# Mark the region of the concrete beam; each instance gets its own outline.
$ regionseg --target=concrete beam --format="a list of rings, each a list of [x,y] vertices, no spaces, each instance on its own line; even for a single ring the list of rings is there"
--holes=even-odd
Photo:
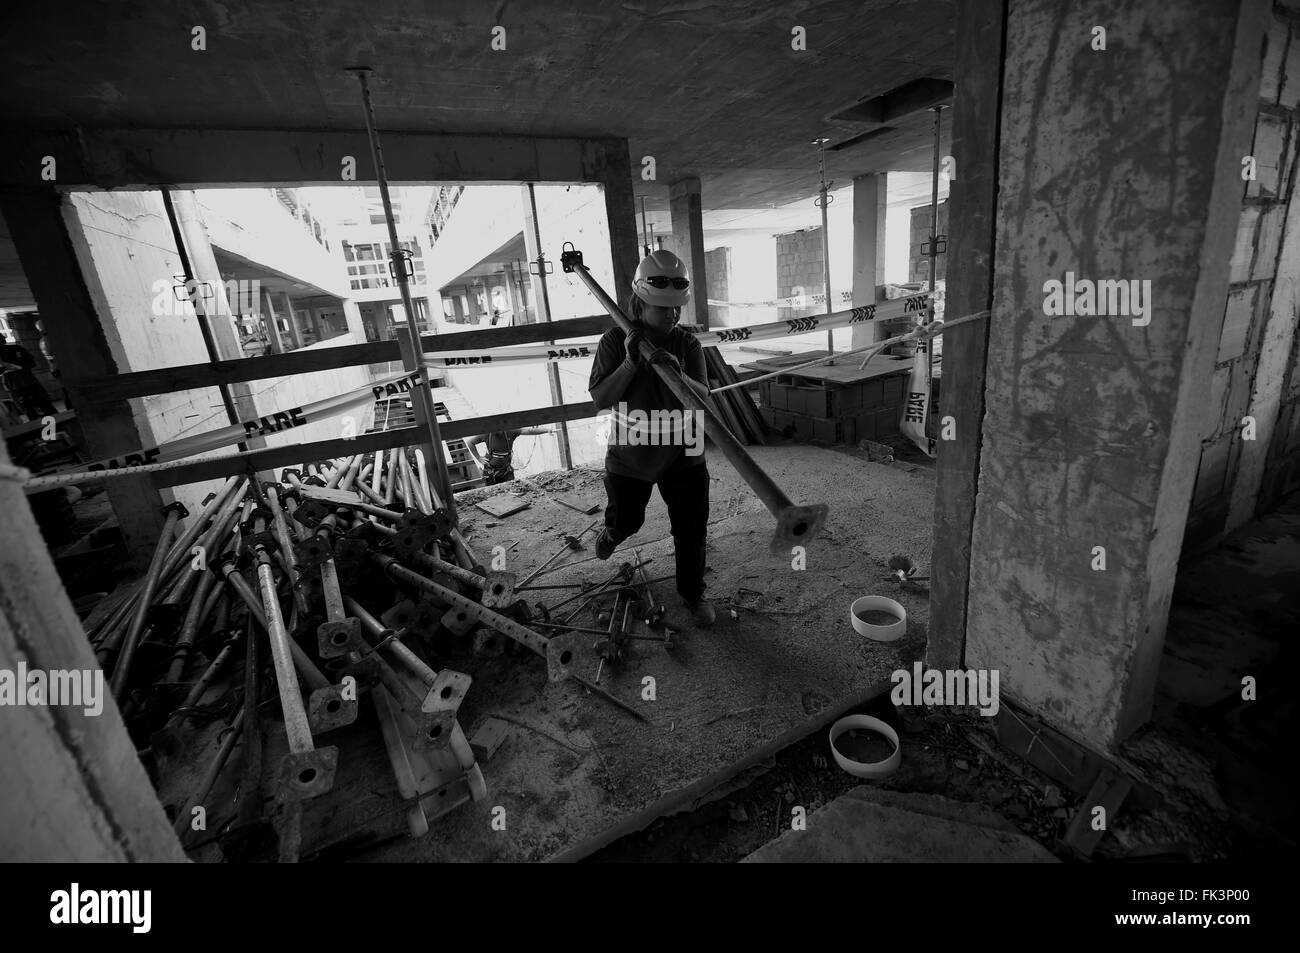
[[[1268,4],[1265,0],[1183,0],[1110,8],[1107,51],[1091,50],[1094,12],[1048,0],[1012,0],[1007,17],[994,275],[979,483],[971,551],[966,664],[1001,671],[1001,692],[1088,746],[1111,749],[1149,717],[1197,465],[1243,192],[1240,158],[1250,152]],[[1068,316],[1048,310],[1049,281],[1067,282],[1067,271],[1078,279],[1145,282],[1145,314],[1121,307],[1103,315]],[[973,163],[959,159],[958,182]]]
[[[685,265],[691,282],[690,299],[682,314],[682,320],[708,328],[708,288],[705,260],[700,178],[692,176],[678,180],[671,185],[669,194],[675,252]]]
[[[0,134],[0,186],[40,187],[46,156],[55,159],[55,184],[62,187],[120,188],[191,187],[365,183],[374,179],[366,132],[311,132],[280,130],[80,129],[73,131],[7,130]],[[383,151],[389,179],[395,182],[601,182],[627,158],[625,140],[546,137],[452,135],[383,131]],[[355,180],[344,179],[349,158],[353,160]]]

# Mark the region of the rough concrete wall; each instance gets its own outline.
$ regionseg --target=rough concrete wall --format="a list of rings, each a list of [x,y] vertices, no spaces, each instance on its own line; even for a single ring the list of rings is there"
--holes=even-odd
[[[800,294],[809,295],[824,293],[825,281],[821,228],[814,228],[776,236],[777,274],[777,297],[782,298]],[[811,313],[808,308],[783,308],[778,309],[778,319],[785,319]],[[822,310],[821,306],[813,310]]]
[[[367,366],[351,366],[305,374],[250,382],[257,413],[261,416],[289,410],[344,393],[357,388],[370,385],[371,379]],[[273,447],[343,438],[343,417],[350,416],[353,420],[353,433],[358,435],[366,432],[373,418],[373,402],[368,402],[339,412],[329,418],[287,431],[266,436],[266,446]],[[301,349],[305,351],[315,351],[358,343],[354,335],[348,334]]]
[[[909,231],[909,282],[927,282],[929,278],[929,257],[923,253],[923,248],[929,240],[931,220],[931,205],[926,205],[911,209]],[[939,203],[938,216],[938,235],[948,235],[949,220],[947,199]],[[941,252],[936,258],[936,280],[946,280],[947,254]]]
[[[1219,338],[1217,316],[1227,291],[1227,264],[1239,196],[1239,158],[1250,144],[1250,112],[1257,90],[1262,19],[1247,27],[1237,0],[1176,0],[1138,7],[1115,2],[1102,9],[1068,7],[1052,0],[1010,0],[1007,23],[994,290],[986,379],[987,404],[972,547],[967,663],[1000,670],[1002,691],[1075,736],[1102,748],[1114,743],[1147,719],[1195,470],[1196,446]],[[1083,279],[1151,280],[1150,324],[1134,327],[1131,316],[1073,317],[1046,315],[1044,283],[1071,271]],[[1092,26],[1107,23],[1108,50],[1091,50]],[[1106,570],[1092,570],[1098,545],[1105,548]]]
[[[1288,485],[1283,470],[1300,480],[1300,468],[1283,464],[1300,445],[1292,442],[1290,422],[1295,404],[1282,401],[1288,375],[1295,364],[1291,346],[1296,315],[1295,283],[1300,279],[1300,246],[1294,245],[1300,225],[1295,219],[1294,187],[1300,130],[1300,24],[1278,13],[1271,18],[1264,45],[1259,100],[1251,153],[1256,162],[1256,179],[1242,182],[1242,201],[1230,271],[1230,285],[1221,322],[1220,341],[1210,388],[1211,395],[1202,439],[1196,486],[1185,539],[1185,548],[1206,543],[1252,518],[1268,452],[1275,454],[1270,479],[1280,487]],[[1249,414],[1255,421],[1255,439],[1243,440],[1243,420]],[[1293,244],[1289,254],[1281,253],[1285,234]]]
[[[175,300],[170,287],[182,270],[173,235],[159,192],[154,191],[83,192],[70,195],[72,222],[81,267],[119,371],[130,372],[210,361],[195,314],[189,303]],[[130,400],[142,446],[149,446],[227,426],[229,422],[217,388],[200,388]],[[220,488],[221,481],[207,481],[168,490],[194,514],[200,508],[202,498]],[[166,292],[154,292],[155,281],[167,281]],[[122,452],[139,450],[140,446],[120,448]]]

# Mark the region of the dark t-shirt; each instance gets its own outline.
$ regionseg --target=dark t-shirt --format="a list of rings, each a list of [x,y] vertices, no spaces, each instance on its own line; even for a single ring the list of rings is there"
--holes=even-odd
[[[697,431],[701,453],[687,455],[685,445],[631,445],[610,443],[605,463],[607,472],[653,482],[685,467],[705,463],[702,425]],[[628,411],[681,410],[683,405],[645,361],[641,361],[633,378],[619,401],[626,404]],[[694,336],[675,326],[661,343],[646,332],[647,339],[673,354],[689,377],[707,386],[706,366],[702,347]],[[624,332],[617,326],[606,331],[598,343],[589,381],[589,388],[595,386],[624,362],[626,354]]]

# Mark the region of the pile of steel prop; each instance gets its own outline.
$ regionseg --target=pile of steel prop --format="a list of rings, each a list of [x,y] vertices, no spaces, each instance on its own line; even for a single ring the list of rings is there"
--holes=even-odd
[[[284,470],[280,482],[256,483],[242,477],[229,479],[177,537],[177,528],[188,515],[178,503],[167,507],[164,529],[145,578],[122,594],[89,633],[127,724],[158,777],[195,742],[198,726],[221,718],[227,734],[174,823],[187,846],[208,842],[189,826],[198,805],[213,815],[207,825],[228,857],[249,857],[270,850],[278,840],[280,859],[296,859],[303,803],[332,790],[340,752],[327,735],[356,721],[360,700],[372,699],[414,837],[427,832],[429,819],[487,793],[482,775],[456,718],[472,679],[433,662],[449,638],[487,630],[542,658],[553,682],[571,676],[575,633],[544,635],[528,624],[532,612],[516,597],[513,574],[484,569],[432,489],[420,451],[401,448]],[[235,807],[205,803],[241,742],[244,766]],[[262,779],[274,777],[275,823],[262,816]],[[263,759],[287,743],[287,753],[263,770]],[[268,673],[275,692],[261,690]],[[269,674],[258,662],[270,656]],[[242,656],[243,675],[232,672]]]

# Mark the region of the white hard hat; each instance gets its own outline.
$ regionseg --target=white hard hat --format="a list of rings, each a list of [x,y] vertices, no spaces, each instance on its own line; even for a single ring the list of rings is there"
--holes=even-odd
[[[689,280],[684,263],[671,251],[657,249],[643,259],[636,270],[633,286],[634,293],[647,304],[665,307],[683,307],[689,299]]]

